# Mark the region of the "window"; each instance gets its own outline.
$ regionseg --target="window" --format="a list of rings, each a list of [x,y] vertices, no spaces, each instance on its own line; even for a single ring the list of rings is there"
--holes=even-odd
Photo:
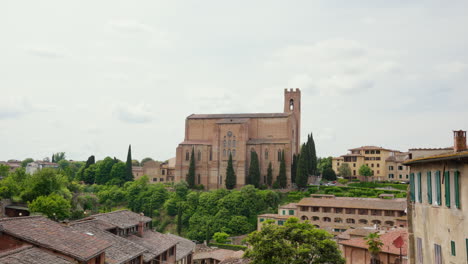
[[[399,178],[402,179],[402,175],[400,173]],[[406,175],[406,178],[408,178],[408,175]]]
[[[278,154],[277,159],[279,161],[281,161],[281,150],[278,150]]]
[[[442,253],[441,246],[437,244],[434,244],[434,253],[435,257],[434,262],[436,264],[442,264]]]
[[[353,170],[353,176],[357,175],[356,174],[356,170]]]
[[[202,155],[200,150],[199,149],[197,157],[198,161],[201,161],[201,157]]]
[[[289,210],[289,215],[294,215],[294,210]]]
[[[334,221],[336,223],[341,223],[344,221],[340,218],[335,218]]]
[[[445,179],[445,203],[447,207],[450,207],[451,205],[450,181],[450,173],[449,171],[445,171],[444,177]]]
[[[286,210],[282,210],[282,215],[286,215]]]
[[[160,178],[161,183],[163,180],[164,182],[164,178]]]
[[[201,184],[201,178],[199,173],[198,176],[198,184]]]
[[[265,150],[265,160],[268,160],[268,150]]]
[[[421,264],[425,263],[423,261],[422,244],[422,239],[418,237],[416,243],[417,241],[417,264]]]
[[[376,165],[379,169],[380,165],[378,162]]]
[[[455,241],[451,241],[451,254],[452,256],[456,256],[456,248]]]
[[[162,175],[165,175],[165,170],[162,170]]]
[[[454,186],[455,204],[456,208],[459,209],[460,207],[460,198],[459,181],[459,171],[455,171],[454,174]]]
[[[377,174],[380,174],[380,170],[377,170]]]
[[[331,208],[329,207],[323,207],[322,212],[326,213],[330,213],[331,212]]]
[[[331,222],[331,218],[327,217],[324,217],[323,220],[325,222]]]
[[[209,160],[212,161],[212,148],[210,148],[209,151]]]
[[[162,256],[162,260],[165,261],[167,260],[167,251],[165,252],[160,256]]]
[[[223,157],[227,156],[226,155],[226,149],[223,149]]]
[[[414,177],[414,173],[411,173],[410,176],[410,199],[413,203],[415,200],[415,186]]]
[[[394,174],[389,174],[388,177],[389,178],[393,179],[394,178]]]
[[[393,227],[394,226],[394,222],[392,221],[386,221],[385,224],[386,225],[390,227]]]
[[[229,148],[228,152],[228,156],[231,156],[231,150]]]
[[[371,167],[374,167],[374,164],[372,162]]]
[[[370,154],[375,154],[375,152],[376,151],[372,150],[371,149]]]
[[[186,151],[185,161],[186,160],[187,162],[190,158],[190,156],[189,151]]]
[[[403,166],[398,166],[398,170],[403,170]]]
[[[376,157],[376,160],[381,160],[381,158],[380,157]]]
[[[234,158],[236,154],[236,150],[234,148],[232,151],[232,155]]]
[[[289,103],[289,107],[291,111],[294,110],[294,100],[292,99],[290,99]]]
[[[312,207],[312,212],[319,212],[320,211],[320,207]]]
[[[359,222],[359,224],[363,224],[367,225],[368,223],[369,222],[365,219],[360,219]]]
[[[353,167],[356,167],[356,163],[353,163]]]
[[[312,219],[314,221],[319,221],[320,218],[317,216],[313,216]]]
[[[284,225],[284,221],[280,220],[278,220],[278,225],[283,226]]]
[[[373,219],[372,224],[376,225],[380,225],[381,223],[381,221],[379,220],[374,220]]]
[[[346,214],[355,214],[355,209],[353,208],[346,208]]]
[[[427,184],[427,195],[428,203],[431,204],[432,204],[432,178],[431,173],[429,170],[427,173],[427,180],[426,178]]]
[[[441,184],[440,171],[436,171],[435,179],[435,183],[436,199],[436,205],[441,205]]]
[[[369,150],[367,150],[366,149],[365,154],[369,154]]]
[[[339,214],[343,213],[343,208],[335,208],[334,212],[337,213],[341,213]]]
[[[302,215],[301,220],[305,221],[309,219],[308,218],[307,216],[303,216]]]
[[[346,219],[346,223],[350,224],[354,224],[356,222],[354,221],[356,220],[350,218]]]
[[[421,184],[422,186],[421,181],[421,172],[418,172],[417,176],[418,178],[418,202],[420,202],[421,204],[422,200],[422,191]]]
[[[264,222],[265,219],[264,218],[260,218],[260,222]]]
[[[226,145],[226,140],[223,141],[223,146],[226,147],[227,143]]]
[[[174,254],[174,247],[171,247],[169,250],[169,256],[173,256]]]
[[[376,154],[380,154],[380,150],[376,150]]]

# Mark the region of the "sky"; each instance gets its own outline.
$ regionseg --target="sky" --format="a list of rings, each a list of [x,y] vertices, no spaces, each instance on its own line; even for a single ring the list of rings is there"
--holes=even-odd
[[[193,113],[223,113],[282,112],[284,88],[300,88],[302,92],[302,139],[313,132],[318,156],[338,156],[346,153],[348,149],[364,145],[373,145],[405,151],[417,147],[445,147],[453,145],[452,129],[468,129],[468,1],[396,0],[364,0],[360,1],[336,0],[301,0],[289,1],[267,0],[247,1],[193,0],[149,1],[88,0],[72,1],[55,0],[31,1],[4,0],[0,5],[0,160],[50,157],[55,152],[66,152],[67,159],[84,160],[92,154],[98,159],[109,156],[126,159],[128,144],[132,145],[133,158],[151,157],[157,160],[166,160],[174,156],[176,147],[184,138],[185,117]]]

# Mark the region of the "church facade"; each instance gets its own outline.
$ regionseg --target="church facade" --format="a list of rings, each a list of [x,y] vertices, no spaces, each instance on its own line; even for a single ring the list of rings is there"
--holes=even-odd
[[[267,165],[271,162],[273,170],[273,183],[279,175],[280,155],[283,150],[285,155],[287,182],[289,187],[291,183],[291,166],[293,154],[300,153],[301,102],[301,90],[285,89],[284,94],[284,111],[280,113],[217,114],[192,114],[185,119],[185,140],[179,144],[176,150],[175,175],[175,181],[186,180],[189,168],[192,149],[194,149],[194,155],[196,167],[195,172],[195,184],[202,184],[208,190],[225,188],[226,170],[230,153],[233,159],[233,165],[237,180],[236,188],[240,188],[245,185],[250,163],[250,152],[254,151],[258,154],[261,177],[261,184],[266,184]]]

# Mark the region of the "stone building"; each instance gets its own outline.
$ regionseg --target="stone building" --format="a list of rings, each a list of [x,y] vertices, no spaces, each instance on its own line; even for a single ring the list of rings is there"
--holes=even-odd
[[[407,204],[406,199],[370,198],[336,197],[333,195],[313,195],[310,197],[304,198],[296,204],[297,209],[292,209],[291,204],[284,207],[279,207],[279,214],[266,214],[258,216],[258,227],[267,219],[274,220],[276,224],[283,225],[289,217],[296,217],[300,220],[309,222],[319,228],[324,229],[335,235],[337,235],[351,228],[355,228],[375,226],[381,229],[388,229],[396,227],[406,227],[406,208]]]
[[[299,153],[300,143],[301,103],[301,93],[299,89],[284,90],[284,111],[280,113],[217,114],[192,114],[185,119],[185,139],[176,149],[175,174],[175,181],[185,180],[188,173],[192,148],[194,152],[196,168],[195,183],[204,185],[206,189],[216,189],[225,187],[226,167],[230,153],[233,158],[233,165],[237,180],[237,188],[244,186],[250,162],[250,152],[255,151],[258,155],[261,174],[261,183],[265,183],[268,165],[272,163],[274,179],[278,175],[279,169],[281,152],[284,151],[287,172],[288,186],[291,182],[291,164],[293,155]]]
[[[338,168],[344,163],[348,164],[351,170],[352,178],[359,178],[364,181],[359,175],[359,168],[365,164],[369,166],[373,172],[375,180],[385,180],[408,181],[409,175],[409,169],[403,163],[410,153],[387,149],[375,146],[363,146],[357,148],[349,149],[349,153],[332,159],[332,168],[338,175]]]
[[[410,192],[411,205],[408,212],[409,222],[409,234],[410,262],[415,264],[428,263],[440,264],[445,263],[467,263],[468,257],[468,153],[466,142],[466,131],[454,131],[454,148],[436,155],[414,158],[404,163],[410,167],[410,181],[411,185]]]
[[[175,166],[175,158],[172,158],[165,162],[151,161],[145,162],[143,166],[132,166],[132,172],[135,179],[138,179],[145,175],[149,177],[148,178],[150,183],[154,183],[161,182],[159,183],[170,182],[174,182]]]

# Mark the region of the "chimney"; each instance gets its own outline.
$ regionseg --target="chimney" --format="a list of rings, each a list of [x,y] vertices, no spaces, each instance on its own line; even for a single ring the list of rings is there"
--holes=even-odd
[[[466,131],[460,130],[456,131],[452,131],[454,132],[454,152],[458,152],[465,151],[467,150],[466,133]]]
[[[144,214],[142,213],[140,214],[141,216],[140,220],[138,224],[138,228],[137,233],[138,231],[138,236],[143,237],[144,231],[145,221],[144,223],[143,218]]]

